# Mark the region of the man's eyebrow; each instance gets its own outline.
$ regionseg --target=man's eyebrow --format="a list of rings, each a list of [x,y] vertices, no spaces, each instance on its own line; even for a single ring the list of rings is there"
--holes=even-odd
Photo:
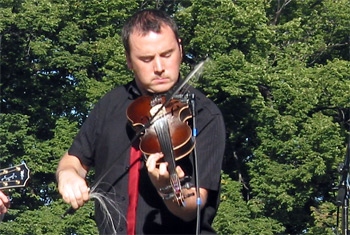
[[[161,55],[167,54],[172,52],[176,49],[171,48],[161,53]]]

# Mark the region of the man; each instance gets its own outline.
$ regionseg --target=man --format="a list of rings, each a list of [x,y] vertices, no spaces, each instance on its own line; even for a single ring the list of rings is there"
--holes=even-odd
[[[116,88],[104,96],[96,105],[83,125],[69,150],[60,160],[56,174],[58,183],[58,188],[64,200],[76,209],[84,205],[89,198],[89,190],[85,178],[90,167],[94,167],[98,191],[104,193],[109,199],[117,210],[113,210],[110,204],[108,210],[112,217],[114,226],[106,220],[105,213],[101,207],[100,203],[96,203],[95,218],[101,234],[123,233],[132,234],[185,234],[196,233],[196,222],[197,196],[195,187],[183,188],[183,195],[194,195],[184,198],[185,206],[181,206],[174,198],[162,198],[161,189],[170,184],[167,163],[161,161],[163,153],[150,154],[144,162],[134,157],[138,150],[138,143],[124,151],[125,147],[129,145],[135,134],[126,115],[126,110],[135,99],[143,95],[165,94],[179,82],[179,72],[183,54],[181,42],[175,22],[168,16],[159,10],[143,10],[132,16],[123,28],[122,35],[128,68],[133,71],[135,79],[127,85]],[[211,226],[219,203],[220,174],[225,145],[225,129],[221,113],[215,105],[195,88],[189,90],[196,96],[196,122],[198,133],[196,140],[196,156],[192,155],[183,158],[177,162],[176,172],[180,178],[187,176],[194,178],[194,156],[198,159],[198,171],[201,214],[200,228],[203,233],[215,233]],[[113,170],[106,172],[112,166]]]
[[[2,221],[4,214],[7,213],[9,206],[10,206],[10,202],[7,196],[0,190],[0,221]]]

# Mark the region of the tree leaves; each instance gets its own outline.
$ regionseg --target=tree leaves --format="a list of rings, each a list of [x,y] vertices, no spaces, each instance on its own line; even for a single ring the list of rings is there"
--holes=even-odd
[[[0,233],[29,234],[94,234],[97,230],[92,222],[93,208],[89,205],[78,210],[77,214],[62,220],[59,216],[64,213],[66,207],[57,192],[54,173],[59,159],[69,146],[80,126],[97,100],[114,87],[125,83],[133,78],[125,63],[124,51],[120,36],[121,28],[128,16],[142,8],[158,7],[169,12],[178,22],[185,53],[181,71],[184,75],[199,61],[206,57],[211,57],[202,77],[193,84],[200,89],[220,107],[225,119],[227,134],[226,152],[223,169],[221,204],[214,225],[219,234],[304,233],[330,233],[336,230],[335,186],[339,182],[338,164],[344,161],[345,145],[349,130],[350,85],[349,40],[349,0],[299,1],[226,0],[156,1],[133,0],[117,1],[44,0],[40,1],[2,1],[0,20],[1,67],[0,161],[2,168],[25,160],[32,172],[31,180],[27,188],[10,192],[13,207],[0,225]]]

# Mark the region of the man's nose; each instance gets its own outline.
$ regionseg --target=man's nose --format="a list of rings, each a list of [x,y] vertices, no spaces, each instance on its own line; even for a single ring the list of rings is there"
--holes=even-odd
[[[163,67],[162,59],[160,57],[156,57],[154,61],[154,71],[156,74],[163,73],[164,71],[164,65]]]

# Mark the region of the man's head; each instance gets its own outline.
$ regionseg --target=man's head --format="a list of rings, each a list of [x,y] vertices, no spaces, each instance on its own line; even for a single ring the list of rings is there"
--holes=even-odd
[[[167,91],[177,82],[179,74],[179,70],[182,59],[182,50],[181,41],[178,36],[178,32],[176,24],[169,16],[162,12],[157,10],[143,10],[133,15],[125,25],[122,33],[123,43],[125,48],[128,67],[134,72],[137,85],[143,94],[152,93],[162,93]]]
[[[176,22],[168,15],[162,11],[153,9],[147,9],[138,12],[133,15],[129,19],[125,24],[122,31],[122,38],[124,47],[127,54],[131,53],[130,52],[129,38],[133,31],[137,31],[143,35],[145,35],[151,31],[158,33],[160,33],[161,27],[165,25],[169,26],[172,30],[174,34],[177,41],[181,38],[179,38],[178,28]]]

